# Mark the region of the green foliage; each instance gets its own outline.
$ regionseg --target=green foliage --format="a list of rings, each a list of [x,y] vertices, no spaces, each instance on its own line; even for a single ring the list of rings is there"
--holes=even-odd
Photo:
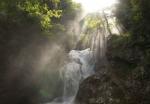
[[[40,26],[42,30],[51,31],[55,29],[55,30],[60,31],[64,31],[65,26],[67,23],[67,21],[72,20],[76,17],[77,11],[79,14],[80,9],[80,5],[76,3],[72,2],[72,0],[43,0],[45,1],[37,0],[1,0],[0,9],[0,23],[1,27],[5,27],[4,26],[12,28],[10,27],[19,26],[35,24]],[[58,25],[58,28],[54,28],[57,27]],[[7,26],[8,25],[10,26]]]
[[[101,21],[100,18],[96,17],[95,18],[87,17],[85,21],[85,25],[86,24],[88,29],[94,29],[101,25]]]
[[[55,18],[60,18],[62,14],[62,10],[55,9],[51,9],[47,6],[49,5],[45,3],[43,3],[39,0],[29,0],[21,1],[15,0],[14,2],[10,2],[3,0],[2,0],[2,4],[0,5],[1,9],[1,13],[5,14],[6,17],[16,21],[16,23],[22,22],[24,21],[29,22],[28,19],[28,18],[32,18],[41,24],[41,27],[44,29],[48,29],[52,27],[52,20],[50,20],[54,17]],[[58,0],[54,1],[52,2],[54,3],[58,3]],[[22,17],[25,15],[27,17]]]
[[[51,19],[52,17],[59,18],[61,17],[62,10],[50,10],[47,4],[41,4],[38,2],[32,2],[34,3],[27,1],[22,5],[19,5],[20,8],[24,11],[28,12],[29,14],[30,15],[34,17],[35,16],[39,17],[41,22],[40,22],[42,26],[42,28],[43,28],[47,29],[52,27]]]
[[[147,66],[149,62],[150,57],[148,53],[149,53],[150,43],[150,19],[149,21],[150,15],[150,11],[149,13],[150,7],[150,1],[148,0],[120,0],[120,2],[117,8],[116,17],[117,15],[118,20],[124,27],[126,32],[130,33],[129,36],[131,38],[130,40],[130,44],[129,44],[132,48],[132,50],[137,51],[139,51],[137,52],[142,54],[138,57],[141,57],[140,63],[144,66]]]
[[[149,10],[150,8],[150,1],[146,0],[142,1],[144,0],[120,0],[120,3],[117,8],[117,17],[120,22],[121,23],[122,23],[126,30],[127,31],[131,32],[131,35],[137,46],[138,45],[145,45],[145,46],[149,44],[150,42],[150,34],[149,36],[150,31],[149,24],[150,24],[150,20],[148,19],[150,16]]]

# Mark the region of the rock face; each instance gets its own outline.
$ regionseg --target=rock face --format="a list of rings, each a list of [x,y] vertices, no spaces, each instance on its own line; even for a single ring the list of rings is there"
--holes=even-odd
[[[76,97],[76,103],[74,104],[149,104],[150,100],[149,101],[150,95],[150,81],[145,79],[142,79],[142,77],[140,73],[140,70],[136,69],[138,70],[133,71],[126,79],[122,79],[111,74],[105,73],[98,73],[88,78],[81,83],[78,93]]]
[[[77,95],[76,99],[76,103],[79,104],[121,104],[121,102],[125,100],[124,97],[125,99],[124,95],[125,96],[123,92],[116,83],[112,80],[110,76],[106,74],[99,73],[95,75],[90,77],[84,81],[81,85],[79,89],[80,89]]]
[[[150,104],[150,78],[149,73],[150,75],[149,66],[144,63],[148,63],[143,57],[142,53],[140,53],[140,51],[136,49],[132,49],[129,44],[125,43],[126,39],[121,39],[115,36],[115,40],[117,38],[118,40],[114,42],[113,38],[111,38],[108,42],[108,47],[106,55],[108,60],[108,62],[106,68],[107,70],[104,74],[103,68],[99,67],[98,68],[97,70],[99,70],[96,74],[88,78],[81,83],[79,89],[78,93],[75,100],[76,104]],[[137,50],[137,54],[135,54],[135,50]]]

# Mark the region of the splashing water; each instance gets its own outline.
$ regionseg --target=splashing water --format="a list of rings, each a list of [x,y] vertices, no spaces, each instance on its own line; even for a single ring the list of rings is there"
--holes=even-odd
[[[86,49],[81,51],[75,50],[70,51],[69,55],[69,59],[70,59],[68,63],[65,65],[64,66],[60,71],[60,75],[64,82],[64,89],[62,99],[62,101],[58,102],[56,98],[54,101],[53,101],[49,103],[46,104],[73,104],[73,102],[78,90],[80,82],[84,79],[90,76],[95,73],[94,72],[93,67],[94,67],[94,63],[92,63],[93,59],[93,53],[93,52],[89,50],[91,49]]]

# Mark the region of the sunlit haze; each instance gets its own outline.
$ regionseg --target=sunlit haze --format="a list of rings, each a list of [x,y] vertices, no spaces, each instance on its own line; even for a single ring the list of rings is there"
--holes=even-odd
[[[95,12],[100,11],[106,8],[111,6],[116,3],[117,3],[117,0],[74,0],[75,2],[80,3],[81,3],[82,6],[84,11],[90,13],[91,12]]]

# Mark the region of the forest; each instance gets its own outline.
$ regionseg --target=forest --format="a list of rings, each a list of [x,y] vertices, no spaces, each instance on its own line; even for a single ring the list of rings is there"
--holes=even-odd
[[[0,64],[1,62],[0,71],[0,104],[150,104],[150,23],[150,0],[118,0],[110,6],[102,7],[107,4],[114,0],[97,0],[94,5],[94,1],[86,0],[0,0]],[[107,2],[104,5],[103,2]]]

